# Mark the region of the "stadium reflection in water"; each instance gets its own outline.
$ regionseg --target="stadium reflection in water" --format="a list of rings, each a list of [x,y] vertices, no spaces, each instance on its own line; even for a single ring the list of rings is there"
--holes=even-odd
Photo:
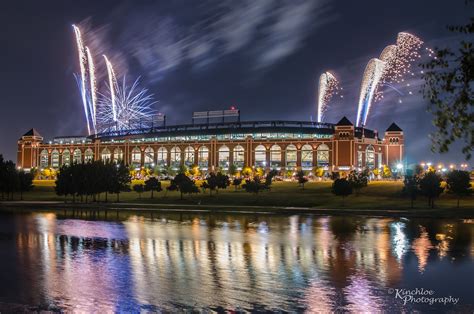
[[[222,309],[310,311],[328,312],[341,309],[355,312],[402,309],[402,302],[387,292],[389,288],[422,288],[434,290],[437,296],[460,297],[458,305],[436,305],[406,304],[405,309],[425,310],[472,309],[473,292],[470,279],[474,270],[474,224],[460,220],[341,217],[174,214],[164,214],[157,217],[134,215],[112,220],[79,219],[50,213],[30,214],[2,214],[0,245],[3,272],[0,287],[0,308],[13,304],[27,305],[34,308],[85,311],[171,311],[175,309]]]

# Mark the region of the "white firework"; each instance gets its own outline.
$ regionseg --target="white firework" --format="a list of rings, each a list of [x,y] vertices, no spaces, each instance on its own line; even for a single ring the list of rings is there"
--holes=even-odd
[[[116,81],[113,88],[108,88],[109,92],[101,97],[99,103],[97,116],[99,131],[103,132],[113,130],[128,130],[137,128],[142,121],[149,121],[157,112],[152,107],[157,103],[154,99],[152,94],[149,94],[147,89],[139,87],[139,77],[131,86],[127,85],[124,77],[121,84]]]
[[[365,69],[362,82],[358,107],[356,126],[361,127],[366,125],[368,115],[374,99],[375,94],[377,91],[377,87],[381,80],[383,75],[386,63],[380,59],[374,58],[370,60]]]
[[[320,77],[319,81],[318,98],[318,102],[317,121],[322,123],[324,113],[327,109],[329,102],[335,93],[337,93],[339,86],[338,80],[336,78],[332,73],[328,72],[324,72]]]

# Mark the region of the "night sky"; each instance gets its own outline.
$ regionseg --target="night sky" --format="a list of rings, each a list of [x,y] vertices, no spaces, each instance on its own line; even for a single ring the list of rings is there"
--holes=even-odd
[[[106,53],[115,65],[117,76],[133,80],[140,76],[142,87],[148,87],[158,101],[156,109],[166,114],[170,123],[190,123],[192,111],[225,109],[233,105],[240,109],[244,120],[282,119],[307,121],[316,116],[316,96],[318,76],[327,69],[335,72],[343,87],[343,98],[334,97],[327,112],[326,121],[337,122],[344,114],[355,123],[359,90],[365,66],[370,58],[377,57],[385,46],[394,43],[398,32],[408,31],[422,38],[429,47],[450,45],[457,40],[446,29],[446,25],[467,22],[468,10],[463,0],[335,1],[259,0],[225,1],[108,1],[20,1],[3,1],[0,5],[0,40],[2,51],[0,61],[0,151],[6,158],[15,160],[16,140],[33,126],[47,139],[54,136],[86,134],[86,126],[81,100],[73,74],[79,71],[76,46],[71,24],[79,24],[84,32],[84,42],[92,49],[98,68],[99,89],[103,90],[104,72],[101,55]],[[413,95],[409,96],[406,87],[402,89],[404,97],[388,90],[383,100],[374,104],[366,127],[384,131],[393,120],[405,131],[408,161],[459,162],[464,161],[458,146],[445,155],[435,155],[430,152],[431,115],[426,112],[427,104],[420,93],[420,79],[411,79]]]

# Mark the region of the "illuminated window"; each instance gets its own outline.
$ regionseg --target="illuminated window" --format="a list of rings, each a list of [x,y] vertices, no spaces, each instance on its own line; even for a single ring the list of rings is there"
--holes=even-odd
[[[209,164],[209,149],[205,146],[200,146],[198,152],[198,164],[201,169],[207,169]]]
[[[70,152],[68,149],[64,149],[66,150],[63,150],[62,155],[62,165],[69,166],[71,162],[70,163],[71,159]]]
[[[132,149],[131,156],[131,163],[133,167],[140,167],[141,165],[141,150],[137,147],[136,147]]]
[[[224,168],[222,169],[227,169],[229,168],[230,152],[229,148],[226,146],[224,145],[220,147],[218,153],[218,161],[219,167]]]
[[[295,168],[297,165],[297,149],[295,145],[291,144],[286,147],[286,167],[289,169]]]
[[[102,161],[105,162],[110,161],[111,159],[111,153],[109,149],[108,148],[104,148],[102,151],[101,156]]]
[[[357,164],[359,168],[363,167],[363,152],[359,151],[358,150]]]
[[[366,150],[366,167],[373,169],[375,166],[375,151],[373,147],[374,146],[369,145]]]
[[[273,145],[270,149],[270,167],[272,168],[276,168],[281,167],[281,147],[277,145]]]
[[[238,169],[242,169],[244,167],[245,157],[245,151],[243,147],[239,145],[238,145],[234,147],[233,152],[233,162],[234,166]]]
[[[301,150],[301,165],[303,169],[308,170],[312,168],[313,164],[313,149],[311,145],[307,144],[303,146]]]
[[[260,145],[255,148],[255,167],[260,168],[265,168],[266,166],[266,150],[264,146],[262,145]]]
[[[185,165],[189,167],[190,166],[194,164],[194,160],[195,158],[194,154],[195,152],[193,147],[189,146],[185,148],[184,155],[184,161]]]
[[[158,149],[157,156],[157,163],[158,165],[163,167],[167,165],[167,163],[168,155],[167,157],[168,152],[166,148],[165,147],[161,147]]]
[[[178,147],[173,147],[171,150],[171,167],[176,168],[180,167],[181,163],[181,149]]]
[[[40,158],[40,168],[47,168],[49,165],[49,160],[48,151],[45,149],[41,151]]]
[[[122,161],[123,161],[123,153],[122,149],[118,148],[115,148],[114,151],[114,156],[113,158],[114,162],[118,163]]]
[[[317,147],[317,163],[318,167],[328,167],[329,165],[329,148],[326,144],[322,144]]]
[[[144,155],[144,163],[146,167],[151,167],[154,163],[154,156],[155,154],[153,148],[149,147],[148,146],[145,150]]]
[[[51,156],[51,164],[52,168],[59,168],[59,153],[56,149],[52,151]]]
[[[75,149],[73,153],[73,162],[78,164],[81,163],[82,163],[82,153],[80,149]]]
[[[89,162],[93,161],[94,157],[94,153],[93,153],[92,149],[88,148],[85,152],[84,160],[86,163]]]

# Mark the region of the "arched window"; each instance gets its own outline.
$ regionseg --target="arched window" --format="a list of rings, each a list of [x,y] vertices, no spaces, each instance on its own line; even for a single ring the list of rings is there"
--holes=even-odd
[[[132,150],[131,155],[131,162],[132,166],[136,168],[141,166],[141,152],[140,148],[136,147],[135,146]]]
[[[171,167],[175,168],[179,168],[181,164],[181,149],[178,147],[173,147],[171,150]]]
[[[82,163],[82,153],[80,149],[75,149],[73,153],[73,162],[78,164],[81,163]]]
[[[313,164],[313,149],[311,145],[307,144],[301,148],[301,164],[302,168],[307,170],[312,168]]]
[[[149,147],[148,146],[145,150],[144,159],[144,163],[145,167],[153,167],[154,165],[154,157],[155,153],[153,148]]]
[[[209,163],[209,149],[205,146],[201,146],[198,150],[198,164],[200,168],[204,170],[208,169]]]
[[[85,163],[93,161],[94,157],[94,153],[93,153],[92,149],[89,148],[85,151],[84,156],[85,154],[84,159]]]
[[[51,164],[52,168],[59,168],[59,151],[55,149],[55,150],[52,151],[51,156]]]
[[[373,146],[371,145],[369,145],[366,150],[366,167],[373,169],[375,166],[375,151]]]
[[[295,145],[291,144],[286,147],[286,168],[291,169],[296,168],[297,164],[297,149]]]
[[[64,149],[62,153],[62,165],[69,166],[71,163],[71,158],[69,149]]]
[[[229,148],[225,145],[224,145],[220,147],[218,153],[218,166],[224,169],[228,169],[229,168],[230,156],[230,152]]]
[[[184,155],[184,164],[188,167],[194,164],[195,157],[194,154],[195,152],[193,147],[189,146],[185,148]]]
[[[160,167],[164,167],[167,166],[168,154],[168,152],[166,148],[165,147],[161,147],[158,149],[157,156],[157,163]]]
[[[49,160],[48,151],[45,149],[41,151],[40,158],[40,168],[48,168],[49,164]]]
[[[245,152],[244,148],[240,145],[238,145],[234,147],[233,152],[233,162],[234,166],[238,169],[242,169],[244,167],[245,159]]]
[[[281,167],[281,148],[280,146],[275,144],[270,149],[270,167],[273,168],[277,168]]]
[[[113,155],[114,154],[113,158],[114,162],[118,163],[122,161],[123,161],[123,152],[121,148],[115,148],[114,151]]]
[[[317,147],[317,166],[320,167],[328,167],[329,165],[329,148],[326,144],[322,144]]]
[[[260,145],[255,148],[255,167],[260,168],[265,168],[266,166],[266,148],[262,145]]]
[[[111,159],[111,153],[109,149],[108,148],[104,148],[101,153],[101,160],[104,162],[110,161]]]

